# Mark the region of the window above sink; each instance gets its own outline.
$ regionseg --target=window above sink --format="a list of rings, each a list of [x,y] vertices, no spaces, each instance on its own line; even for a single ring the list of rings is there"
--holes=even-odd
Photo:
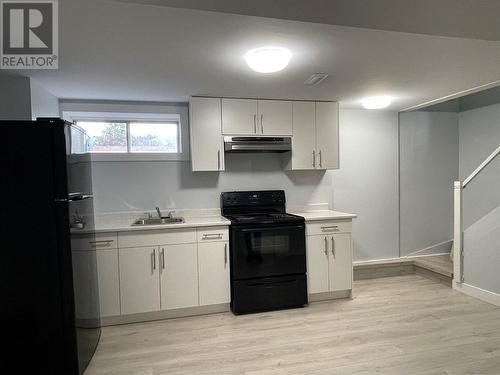
[[[73,122],[86,133],[83,139],[75,139],[83,136],[78,132],[72,133],[72,154],[91,153],[93,161],[172,161],[189,159],[188,120],[188,110],[187,103],[151,103],[95,101],[69,101],[61,101],[61,114],[65,119]]]

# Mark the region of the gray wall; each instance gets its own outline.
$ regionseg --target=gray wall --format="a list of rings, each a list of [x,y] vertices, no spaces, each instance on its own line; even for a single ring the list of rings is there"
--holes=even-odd
[[[495,208],[464,231],[464,275],[465,283],[489,291],[500,294],[500,275],[499,271],[500,261],[500,205]]]
[[[500,293],[500,273],[498,272],[500,265],[500,159],[498,158],[485,169],[465,188],[463,200],[464,240],[464,269],[465,283],[496,293]],[[460,144],[460,180],[464,179],[495,149],[500,145],[500,104],[496,104],[463,112],[459,116]]]
[[[333,173],[334,208],[341,211],[354,212],[360,216],[353,221],[354,260],[368,260],[399,257],[398,231],[398,114],[394,111],[340,110],[340,169]]]
[[[39,84],[32,78],[30,82],[31,98],[31,115],[34,120],[38,117],[59,117],[59,99]]]
[[[400,245],[401,255],[439,253],[450,251],[453,235],[453,183],[458,177],[458,152],[459,148],[458,129],[458,114],[450,112],[418,112],[401,113],[400,118]]]
[[[460,179],[464,181],[478,166],[485,159],[500,145],[500,104],[496,104],[459,113],[460,161]],[[464,191],[463,214],[464,228],[466,228],[500,204],[500,159],[497,158],[470,183]]]
[[[30,84],[29,78],[24,77],[0,75],[0,120],[31,120]]]

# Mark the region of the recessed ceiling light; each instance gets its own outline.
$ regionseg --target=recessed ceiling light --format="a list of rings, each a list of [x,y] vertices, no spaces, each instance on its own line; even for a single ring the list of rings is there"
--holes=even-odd
[[[276,47],[268,46],[251,50],[245,54],[245,59],[249,67],[256,72],[265,73],[271,73],[283,70],[288,64],[292,55],[290,51],[281,47]]]
[[[390,97],[386,96],[376,96],[372,97],[369,97],[362,100],[362,104],[364,108],[369,109],[380,109],[388,107],[392,103],[392,99]]]

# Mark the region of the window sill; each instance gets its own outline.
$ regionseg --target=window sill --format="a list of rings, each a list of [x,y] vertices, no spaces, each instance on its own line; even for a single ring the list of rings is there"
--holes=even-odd
[[[184,154],[154,153],[92,153],[91,158],[93,162],[126,162],[149,161],[185,161],[189,160],[188,156]]]

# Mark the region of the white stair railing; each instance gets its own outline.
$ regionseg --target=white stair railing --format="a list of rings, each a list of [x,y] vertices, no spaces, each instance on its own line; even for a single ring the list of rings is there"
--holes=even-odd
[[[454,273],[453,286],[460,284],[464,281],[463,272],[463,238],[462,215],[463,191],[474,178],[488,165],[500,154],[500,146],[487,157],[463,182],[459,181],[454,181],[454,231],[453,254],[453,263]]]

